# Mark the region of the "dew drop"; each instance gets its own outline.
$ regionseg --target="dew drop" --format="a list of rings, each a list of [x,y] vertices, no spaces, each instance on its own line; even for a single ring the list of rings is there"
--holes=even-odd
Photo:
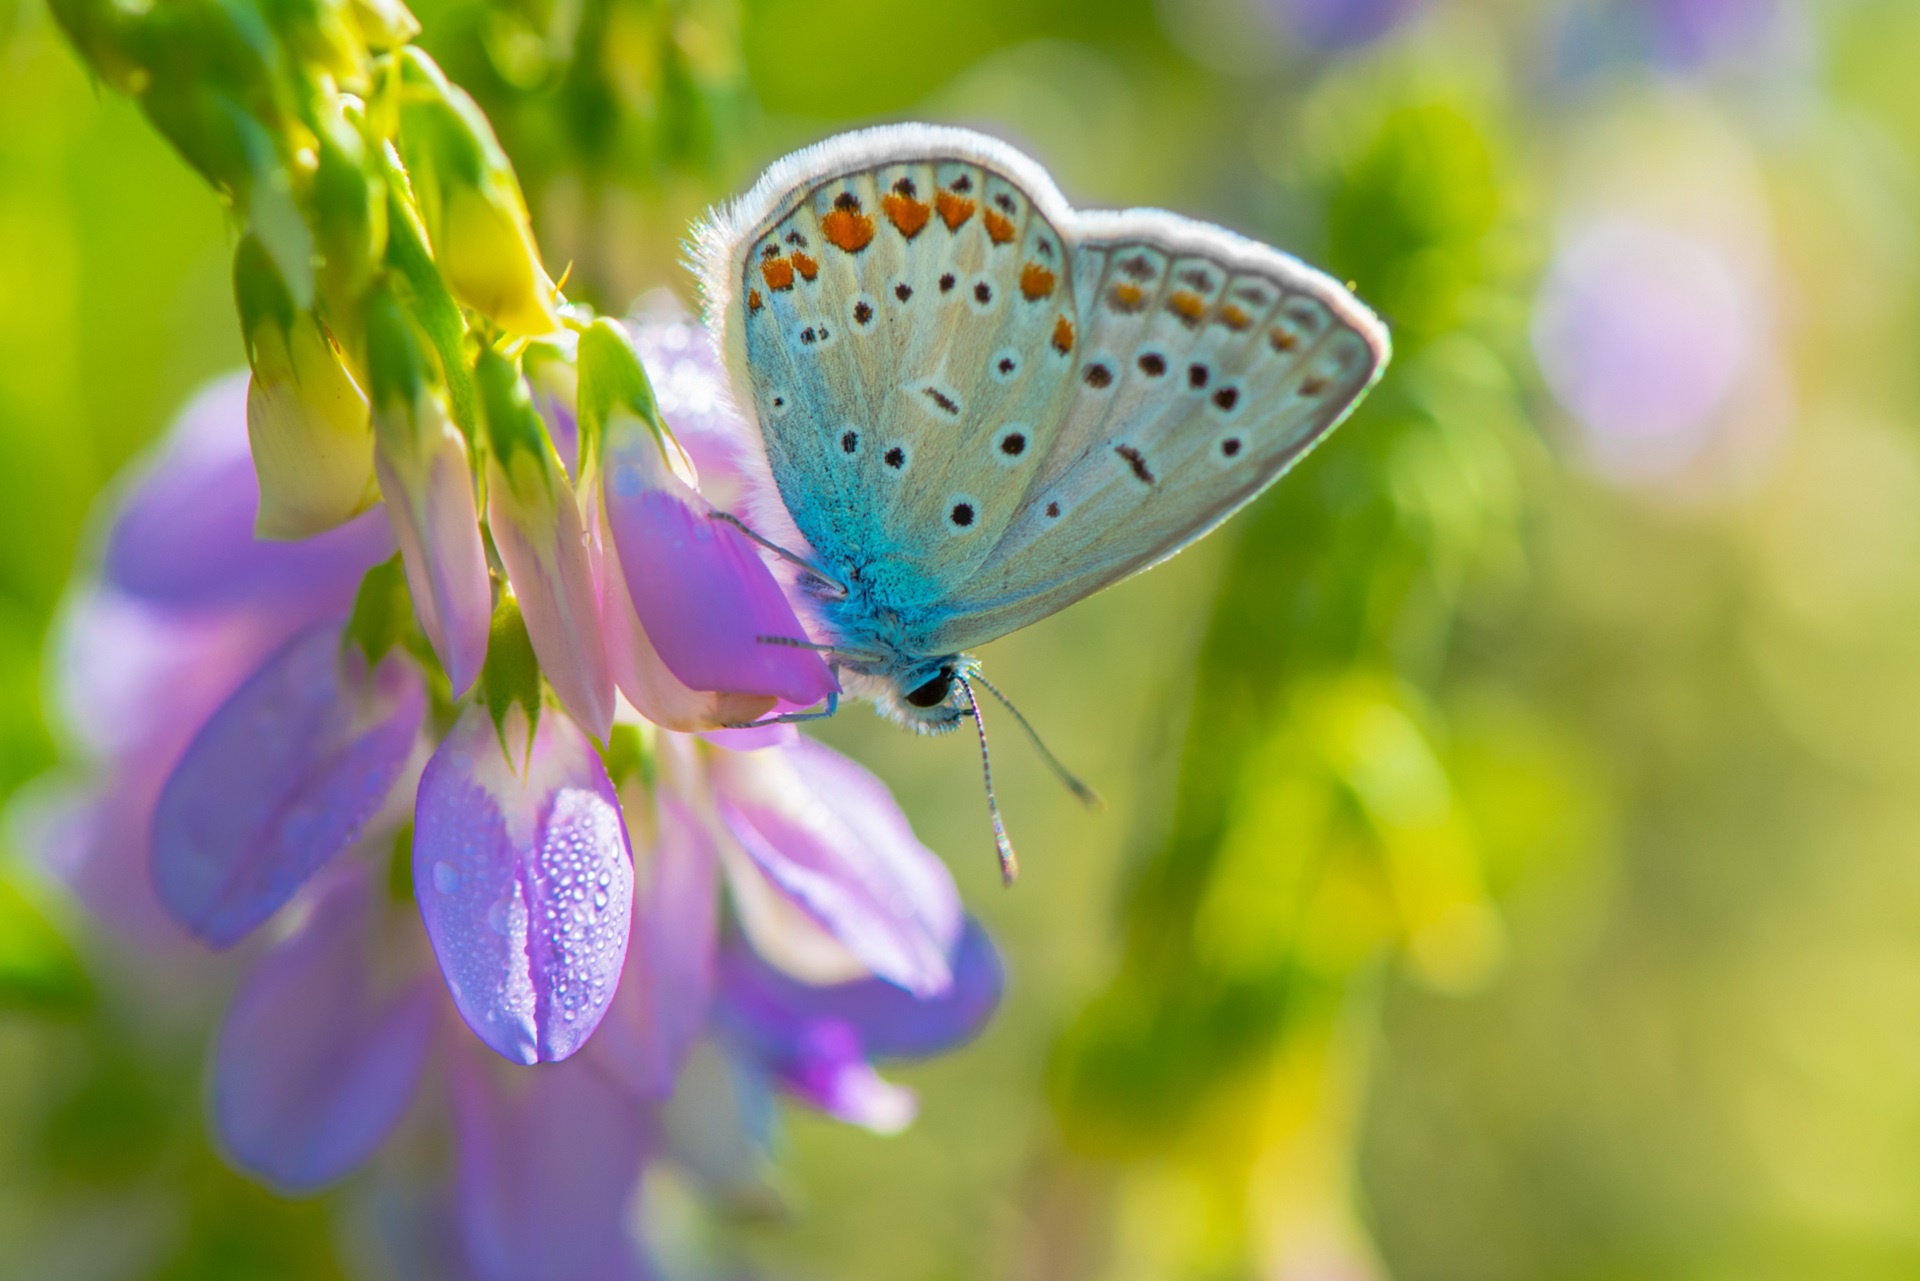
[[[459,887],[461,878],[457,869],[447,862],[441,860],[433,865],[432,876],[435,889],[441,894],[453,894]]]

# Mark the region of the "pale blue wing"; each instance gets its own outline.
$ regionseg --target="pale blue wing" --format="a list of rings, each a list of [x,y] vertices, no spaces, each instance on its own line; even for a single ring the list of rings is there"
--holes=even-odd
[[[937,616],[954,587],[972,575],[1000,541],[1061,426],[1074,389],[1074,322],[1068,243],[1022,188],[992,169],[968,160],[933,157],[875,164],[808,185],[744,239],[731,301],[743,340],[749,392],[774,480],[793,520],[822,563],[859,577],[903,616]]]
[[[920,640],[930,653],[964,649],[1025,626],[1176,552],[1257,495],[1333,429],[1377,378],[1389,354],[1385,330],[1344,288],[1284,255],[1216,228],[1157,211],[1088,216],[1074,258],[1077,312],[1083,321],[1071,402],[1048,455],[996,547],[947,598],[948,617]]]

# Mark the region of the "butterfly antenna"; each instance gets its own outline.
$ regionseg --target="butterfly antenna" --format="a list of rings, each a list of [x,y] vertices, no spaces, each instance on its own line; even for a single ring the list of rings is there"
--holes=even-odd
[[[1090,810],[1104,810],[1104,800],[1096,790],[1068,770],[1049,748],[1011,700],[981,674],[975,671],[970,678],[983,686],[1012,714],[1044,761],[1068,790]]]
[[[984,781],[993,832],[1004,884],[1011,886],[1018,877],[1018,859],[1005,829],[994,791],[986,732],[976,697],[967,676],[956,675],[968,697],[968,709],[977,728],[981,751]]]

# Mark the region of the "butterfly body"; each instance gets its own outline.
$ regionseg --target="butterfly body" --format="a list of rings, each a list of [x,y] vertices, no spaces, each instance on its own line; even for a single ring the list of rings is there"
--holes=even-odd
[[[1265,488],[1334,427],[1377,378],[1389,354],[1385,328],[1339,284],[1274,249],[1157,209],[1094,214],[1071,209],[1038,165],[1002,143],[962,130],[903,124],[843,136],[778,162],[747,197],[707,225],[698,247],[712,325],[743,413],[755,425],[775,500],[751,516],[767,535],[801,545],[817,573],[803,577],[851,693],[868,696],[885,713],[921,729],[949,729],[965,714],[956,688],[974,667],[963,651],[1033,622],[1180,550]]]

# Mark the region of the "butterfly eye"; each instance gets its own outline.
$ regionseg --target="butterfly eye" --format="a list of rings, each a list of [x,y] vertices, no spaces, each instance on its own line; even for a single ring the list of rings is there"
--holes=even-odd
[[[906,702],[915,707],[925,709],[936,707],[949,698],[955,673],[951,667],[943,667],[935,677],[904,695]]]

